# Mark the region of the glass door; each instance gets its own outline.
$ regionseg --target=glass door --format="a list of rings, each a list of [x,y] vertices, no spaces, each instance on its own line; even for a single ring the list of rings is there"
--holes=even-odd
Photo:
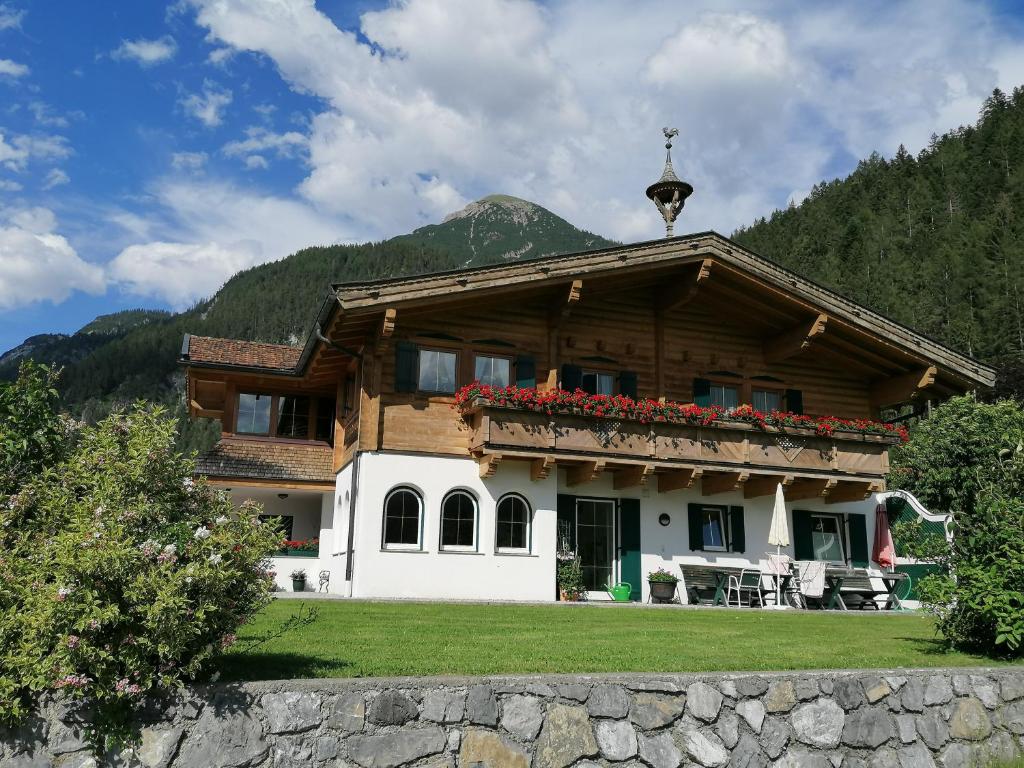
[[[615,561],[615,529],[616,508],[614,500],[577,498],[576,502],[577,552],[580,558],[585,589],[595,597],[606,597],[606,588],[609,582],[614,583]]]

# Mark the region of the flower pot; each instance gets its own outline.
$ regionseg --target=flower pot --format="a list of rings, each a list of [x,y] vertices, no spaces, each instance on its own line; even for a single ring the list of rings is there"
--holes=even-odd
[[[305,591],[306,579],[292,579],[292,586],[294,592],[301,592]]]
[[[677,582],[661,581],[649,581],[650,593],[652,601],[658,603],[665,603],[674,602],[676,595],[676,588]]]

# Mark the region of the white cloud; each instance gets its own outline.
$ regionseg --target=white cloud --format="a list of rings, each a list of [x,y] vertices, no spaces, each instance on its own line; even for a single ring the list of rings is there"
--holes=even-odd
[[[852,161],[875,150],[891,154],[901,141],[918,150],[931,135],[975,119],[978,105],[996,84],[1007,90],[1024,79],[1024,49],[985,5],[959,0],[913,0],[896,4],[805,4],[790,0],[767,5],[752,0],[632,3],[625,0],[565,0],[543,4],[517,0],[399,0],[361,17],[359,33],[340,29],[309,0],[189,0],[212,44],[268,57],[292,89],[321,98],[324,105],[303,130],[308,140],[308,173],[298,192],[318,209],[350,219],[356,229],[377,237],[402,232],[438,218],[466,200],[497,190],[538,201],[580,225],[623,240],[659,236],[662,226],[642,190],[661,173],[660,128],[674,124],[682,130],[674,154],[677,168],[697,187],[679,230],[732,229],[770,211],[830,174],[852,170]],[[266,149],[250,153],[266,159]]]
[[[20,172],[25,170],[30,161],[52,161],[66,158],[71,155],[71,150],[65,138],[61,136],[42,134],[11,134],[9,142],[2,129],[0,129],[0,164],[9,169]]]
[[[0,179],[0,191],[7,192],[17,192],[22,190],[22,185],[14,181],[5,179]]]
[[[167,35],[157,39],[150,39],[122,40],[121,45],[111,52],[111,57],[116,60],[132,60],[144,67],[150,66],[170,60],[177,53],[177,44],[173,37]]]
[[[293,131],[283,133],[275,133],[259,126],[251,126],[246,131],[246,139],[229,142],[221,149],[227,157],[243,157],[247,169],[265,169],[269,165],[264,155],[268,152],[272,152],[279,158],[293,158],[307,148],[307,137],[301,133]]]
[[[22,19],[24,18],[26,11],[13,8],[7,4],[0,4],[0,31],[8,29],[13,29],[20,28]]]
[[[15,62],[9,59],[0,58],[0,77],[5,76],[16,78],[22,77],[28,74],[30,70],[28,66]]]
[[[81,259],[66,238],[54,232],[56,220],[52,212],[45,208],[5,212],[6,224],[0,223],[0,310],[8,310],[45,300],[57,303],[63,301],[75,290],[95,294],[103,293],[105,283],[102,268]]]
[[[172,154],[171,159],[172,166],[175,170],[190,171],[194,172],[202,170],[208,159],[207,153],[203,152],[177,152]]]
[[[49,171],[44,179],[42,186],[43,190],[48,190],[70,183],[70,178],[67,173],[60,169],[54,168]]]
[[[228,89],[223,88],[211,81],[205,79],[202,92],[190,94],[180,100],[180,104],[188,115],[195,118],[208,127],[215,127],[221,124],[223,119],[223,112],[232,101],[232,92]]]
[[[210,52],[207,59],[209,63],[218,66],[224,65],[236,53],[233,49],[226,47],[219,47]]]
[[[151,191],[162,215],[146,219],[146,234],[152,241],[132,245],[122,250],[109,265],[109,278],[127,292],[160,298],[180,309],[197,300],[211,295],[235,272],[263,262],[280,259],[305,246],[338,242],[349,234],[330,218],[320,215],[303,202],[267,195],[254,194],[225,183],[167,180],[156,185]],[[118,221],[123,227],[140,231],[143,225],[138,219]]]
[[[28,104],[28,108],[37,123],[44,126],[49,127],[66,128],[69,124],[69,120],[62,115],[53,114],[50,106],[43,102],[39,101],[33,101]]]

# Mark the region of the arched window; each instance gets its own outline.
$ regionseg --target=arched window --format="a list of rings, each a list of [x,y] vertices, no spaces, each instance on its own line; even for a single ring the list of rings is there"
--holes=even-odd
[[[384,506],[383,549],[420,549],[422,545],[422,499],[416,491],[407,487],[400,487],[392,490],[385,499]]]
[[[457,551],[475,551],[477,542],[476,535],[477,505],[476,500],[470,493],[462,490],[455,490],[446,495],[442,503],[441,514],[441,538],[440,545],[442,550]]]
[[[498,552],[517,553],[529,553],[531,544],[531,520],[532,516],[529,504],[523,497],[517,494],[507,494],[498,501],[496,512],[496,548]]]

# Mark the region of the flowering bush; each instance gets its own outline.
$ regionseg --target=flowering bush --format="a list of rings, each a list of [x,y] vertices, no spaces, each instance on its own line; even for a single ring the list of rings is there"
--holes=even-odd
[[[470,407],[478,399],[490,405],[534,411],[549,414],[578,414],[629,420],[647,424],[656,422],[707,426],[719,422],[739,422],[751,424],[761,429],[793,427],[813,430],[817,435],[830,436],[838,430],[897,437],[904,442],[909,438],[905,427],[866,419],[844,419],[832,416],[815,417],[779,411],[761,412],[748,405],[727,409],[717,406],[708,407],[647,399],[634,399],[620,395],[593,395],[579,389],[572,392],[558,389],[542,391],[534,388],[520,388],[514,385],[502,388],[484,385],[474,382],[456,392],[455,407],[462,409]]]
[[[208,677],[212,660],[235,641],[235,630],[268,602],[271,583],[262,564],[280,543],[279,534],[258,519],[259,506],[251,503],[236,509],[225,495],[192,478],[194,463],[173,451],[175,428],[159,409],[137,407],[129,413],[115,413],[93,428],[79,426],[66,456],[42,462],[43,470],[0,501],[0,719],[16,720],[26,715],[38,693],[57,690],[83,702],[97,749],[124,740],[129,722],[144,696]],[[9,387],[35,386],[26,379]],[[0,434],[10,427],[6,420],[0,422]]]

